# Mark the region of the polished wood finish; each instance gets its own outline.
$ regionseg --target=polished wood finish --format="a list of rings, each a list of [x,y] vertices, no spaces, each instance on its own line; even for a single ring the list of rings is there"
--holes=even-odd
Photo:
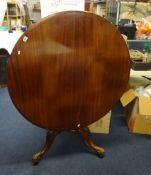
[[[46,141],[43,147],[36,153],[32,156],[32,161],[33,165],[37,165],[41,160],[43,157],[48,151],[51,146],[53,141],[57,135],[58,133],[59,135],[59,131],[48,131],[46,137]],[[80,128],[76,131],[80,131],[79,132],[82,136],[85,142],[90,149],[98,154],[98,156],[102,158],[103,157],[104,157],[105,152],[104,148],[101,147],[96,145],[90,138],[89,136],[90,132],[88,127],[83,128],[79,127]]]
[[[124,91],[128,81],[129,76],[130,64],[128,49],[122,37],[115,27],[111,23],[97,15],[85,12],[69,11],[55,14],[43,19],[38,23],[31,26],[23,35],[19,40],[13,50],[8,66],[8,72],[7,76],[9,93],[15,106],[26,119],[38,126],[50,130],[67,130],[78,129],[78,126],[85,127],[102,117],[112,108],[119,99]]]
[[[104,157],[105,153],[105,152],[104,148],[101,147],[96,145],[95,143],[94,145],[94,143],[90,138],[89,136],[90,132],[88,128],[88,127],[80,129],[79,130],[79,131],[81,134],[85,142],[90,148],[90,149],[94,151],[99,155],[97,156]]]
[[[129,76],[130,64],[128,49],[122,37],[113,25],[99,16],[85,12],[69,11],[56,14],[43,19],[38,23],[30,27],[19,40],[14,48],[8,65],[7,78],[8,89],[13,102],[22,115],[29,121],[38,126],[49,130],[46,138],[46,142],[40,151],[33,155],[32,160],[34,164],[38,163],[51,146],[53,140],[60,131],[65,130],[75,130],[80,132],[87,145],[100,156],[104,155],[104,149],[95,145],[89,137],[89,132],[87,126],[105,115],[119,99],[126,88]]]
[[[48,131],[47,134],[46,138],[46,142],[42,148],[35,154],[32,156],[32,161],[34,165],[38,164],[39,162],[42,158],[47,152],[51,146],[53,141],[54,140],[56,136],[59,132],[55,131]]]

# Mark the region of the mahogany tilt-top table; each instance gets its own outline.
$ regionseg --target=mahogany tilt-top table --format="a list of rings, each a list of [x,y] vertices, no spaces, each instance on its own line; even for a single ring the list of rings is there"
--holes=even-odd
[[[100,155],[104,156],[104,149],[96,145],[90,140],[87,126],[105,115],[115,104],[119,100],[127,85],[130,68],[130,62],[128,48],[123,38],[114,26],[109,22],[103,18],[92,13],[76,11],[67,11],[51,15],[43,19],[29,28],[18,41],[13,50],[8,64],[7,75],[7,83],[10,96],[14,104],[20,113],[28,120],[32,123],[48,130],[47,134],[46,143],[42,149],[32,157],[33,163],[37,163],[48,150],[53,140],[58,133],[64,130],[71,131],[79,131],[90,148],[95,151]]]

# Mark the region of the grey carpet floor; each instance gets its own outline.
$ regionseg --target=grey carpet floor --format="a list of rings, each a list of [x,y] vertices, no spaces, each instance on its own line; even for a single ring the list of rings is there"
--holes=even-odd
[[[13,105],[11,101],[6,88],[0,88],[0,175],[151,175],[151,136],[143,135],[136,135],[128,133],[128,130],[125,122],[121,114],[122,110],[119,102],[113,109],[111,120],[110,133],[109,135],[101,134],[92,134],[91,137],[95,143],[104,147],[106,151],[106,154],[104,158],[100,158],[89,150],[78,133],[64,132],[57,136],[49,152],[37,166],[33,166],[31,162],[31,156],[41,147],[45,140],[46,131],[33,125],[24,119],[18,112]]]

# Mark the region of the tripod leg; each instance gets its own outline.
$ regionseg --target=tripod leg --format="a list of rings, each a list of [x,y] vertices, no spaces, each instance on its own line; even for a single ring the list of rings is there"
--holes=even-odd
[[[47,151],[49,150],[50,146],[51,146],[54,139],[58,133],[57,131],[48,131],[47,134],[46,138],[46,142],[42,148],[36,153],[32,156],[32,160],[33,164],[35,164],[39,163],[39,162]]]
[[[88,128],[80,128],[79,131],[81,134],[86,144],[94,151],[101,157],[104,157],[105,152],[104,148],[100,147],[93,143],[94,142],[90,139],[89,134],[90,133]]]

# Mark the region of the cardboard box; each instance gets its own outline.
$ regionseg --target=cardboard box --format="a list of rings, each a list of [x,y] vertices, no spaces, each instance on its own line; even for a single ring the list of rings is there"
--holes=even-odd
[[[91,133],[99,133],[108,134],[110,129],[109,130],[110,126],[110,121],[111,115],[111,111],[108,113],[103,117],[97,121],[92,124],[88,126]]]
[[[121,102],[124,108],[124,112],[123,113],[127,122],[129,130],[132,133],[147,134],[151,134],[151,97],[137,96],[136,97],[136,93],[132,88],[122,95]]]

